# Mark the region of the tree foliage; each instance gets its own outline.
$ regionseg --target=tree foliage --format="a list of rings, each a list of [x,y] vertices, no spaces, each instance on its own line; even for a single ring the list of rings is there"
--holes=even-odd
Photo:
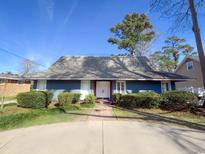
[[[179,60],[180,56],[184,56],[193,55],[197,53],[195,51],[194,53],[194,48],[190,45],[189,44],[185,44],[186,42],[186,40],[182,38],[178,38],[177,36],[171,36],[173,37],[168,37],[165,41],[165,46],[162,47],[162,51],[157,51],[153,54],[151,56],[151,60],[158,65],[159,69],[162,70],[172,72],[176,69],[179,62]]]
[[[204,8],[200,6],[203,6],[204,4],[204,0],[151,0],[151,10],[155,10],[161,13],[161,15],[166,17],[170,19],[175,21],[176,22],[172,22],[176,25],[174,29],[180,29],[177,27],[187,27],[187,25],[191,25],[189,23],[193,24],[192,25],[192,30],[194,33],[197,49],[199,57],[202,75],[203,85],[205,88],[205,58],[203,46],[201,37],[200,30],[198,22],[198,17],[197,13],[201,12],[200,11],[200,8]],[[201,9],[202,10],[204,11],[205,10]]]
[[[147,16],[144,14],[132,13],[134,14],[129,14],[125,16],[124,20],[120,23],[117,24],[110,29],[113,34],[114,32],[114,37],[110,37],[108,40],[109,43],[117,45],[119,49],[125,49],[129,54],[134,55],[143,55],[143,51],[139,49],[141,49],[142,44],[144,44],[143,46],[147,45],[145,44],[151,42],[155,35],[152,24],[150,22]]]
[[[191,27],[191,18],[189,2],[188,0],[149,0],[151,1],[150,8],[151,6],[151,10],[155,11],[160,12],[162,18],[167,18],[173,22],[171,29],[173,31],[180,30]],[[202,6],[204,0],[194,0],[195,2],[195,6],[197,9],[197,11],[200,11],[200,7]]]

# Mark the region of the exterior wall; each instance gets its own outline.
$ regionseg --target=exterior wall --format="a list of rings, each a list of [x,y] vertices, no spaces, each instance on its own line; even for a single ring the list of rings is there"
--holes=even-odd
[[[140,91],[141,90],[151,90],[158,93],[161,93],[161,82],[159,81],[126,81],[126,86],[128,94],[129,93],[135,93]]]
[[[77,80],[48,80],[47,83],[46,89],[49,90],[58,90],[73,91],[79,91],[80,89],[81,81]]]
[[[81,81],[79,80],[48,80],[47,82],[46,89],[53,92],[54,94],[54,100],[58,100],[57,99],[58,94],[64,91],[74,92],[78,93],[82,93],[81,85]],[[127,94],[128,93],[135,93],[140,91],[141,90],[151,90],[158,93],[161,93],[161,81],[126,81],[126,85],[125,85]],[[95,94],[96,81],[92,81],[94,80],[90,81],[90,87],[89,91],[94,94]],[[111,81],[111,94],[116,92],[116,81]],[[171,86],[172,90],[175,90],[175,81],[171,81]],[[36,89],[37,87],[37,81],[34,81],[33,88]]]
[[[171,90],[176,90],[176,82],[175,81],[171,81]]]
[[[37,89],[37,80],[36,80],[34,81],[33,82],[33,86],[32,87],[33,89]]]
[[[13,83],[3,83],[1,84],[0,85],[0,96],[15,96],[19,93],[23,92],[27,92],[30,91],[30,86],[32,86],[28,83],[23,84]]]
[[[111,82],[112,88],[111,86],[112,90],[112,93],[115,93],[116,89],[116,81],[111,81],[112,83]]]
[[[53,100],[58,100],[58,96],[61,92],[66,91],[80,93],[81,85],[81,81],[79,80],[47,80],[46,86],[46,90],[48,90],[52,92],[53,92],[54,96],[53,95]],[[37,82],[36,79],[33,83],[33,89],[37,89],[38,80]]]
[[[80,89],[81,81],[77,80],[47,80],[47,82],[46,89],[52,92],[53,92],[54,95],[53,100],[58,100],[58,96],[61,92],[66,91],[80,93]]]
[[[176,89],[190,87],[199,88],[203,87],[202,75],[201,70],[200,63],[197,61],[189,59],[187,59],[180,67],[175,73],[187,76],[194,79],[192,82],[192,80],[190,81],[191,80],[184,82],[176,82]],[[187,68],[186,63],[190,61],[193,61],[193,69],[191,70],[187,70]]]

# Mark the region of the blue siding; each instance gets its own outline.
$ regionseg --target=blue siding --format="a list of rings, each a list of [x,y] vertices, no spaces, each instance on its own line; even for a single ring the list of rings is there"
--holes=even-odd
[[[90,82],[90,90],[93,91],[94,91],[94,81],[92,79]]]
[[[37,89],[37,80],[34,80],[33,85],[32,89],[33,87],[33,89]]]
[[[112,83],[112,91],[113,93],[116,89],[116,81],[111,81]]]
[[[158,93],[161,93],[161,81],[126,81],[126,88],[129,93],[129,91],[133,93],[139,92],[139,90],[152,90]]]
[[[90,89],[91,93],[95,94],[94,93],[94,90],[95,86],[94,88],[95,84],[94,82],[96,81],[90,80]]]
[[[47,81],[47,85],[46,89],[49,90],[64,90],[69,91],[76,90],[80,90],[81,81],[77,80],[49,80]]]
[[[176,88],[175,81],[171,81],[171,90],[176,90]]]

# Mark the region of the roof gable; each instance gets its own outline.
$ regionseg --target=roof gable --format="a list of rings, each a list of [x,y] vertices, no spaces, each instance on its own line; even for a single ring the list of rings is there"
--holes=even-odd
[[[199,62],[199,57],[197,56],[186,56],[178,66],[175,71],[175,73],[179,71],[178,70],[183,66],[181,65],[185,65],[183,64],[191,60],[198,62]]]

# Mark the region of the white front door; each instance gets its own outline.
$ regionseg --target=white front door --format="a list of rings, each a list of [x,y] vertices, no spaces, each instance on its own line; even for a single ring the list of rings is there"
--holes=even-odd
[[[108,81],[97,81],[96,84],[96,97],[99,98],[110,98],[110,82]]]

